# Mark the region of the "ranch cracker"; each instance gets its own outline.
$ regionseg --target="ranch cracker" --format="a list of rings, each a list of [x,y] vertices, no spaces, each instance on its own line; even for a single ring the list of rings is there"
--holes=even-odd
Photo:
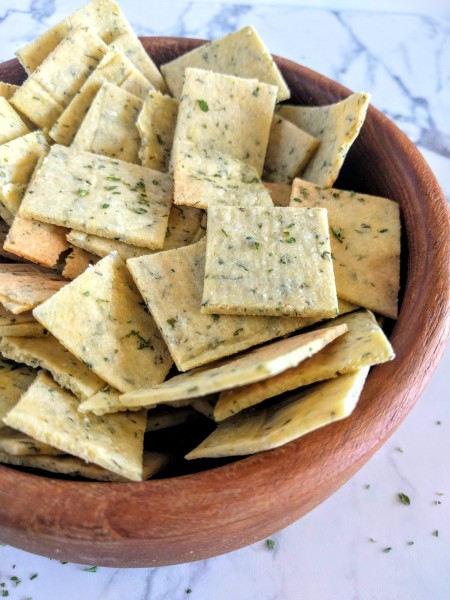
[[[5,452],[9,454],[17,456],[42,454],[47,455],[58,455],[62,454],[62,451],[32,438],[21,432],[6,426],[0,429],[0,453]]]
[[[4,144],[21,136],[23,136],[29,133],[29,129],[7,99],[1,96],[0,97],[0,144]]]
[[[0,429],[3,425],[3,419],[12,407],[19,401],[20,397],[32,383],[36,375],[35,370],[8,360],[4,360],[0,355]]]

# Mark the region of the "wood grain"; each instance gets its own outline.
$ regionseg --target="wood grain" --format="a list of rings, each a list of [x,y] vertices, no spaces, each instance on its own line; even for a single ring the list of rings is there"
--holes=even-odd
[[[310,434],[283,447],[204,472],[171,479],[125,484],[90,483],[55,480],[0,466],[0,540],[32,552],[70,561],[116,567],[136,567],[164,565],[202,559],[232,550],[266,537],[300,517],[333,493],[361,467],[397,428],[420,396],[438,361],[449,335],[449,284],[450,230],[447,204],[432,173],[415,147],[390,121],[374,108],[370,108],[360,136],[352,148],[338,183],[351,189],[390,197],[400,203],[403,222],[402,277],[402,302],[399,318],[392,330],[391,339],[397,355],[395,361],[372,369],[357,409],[351,417]],[[276,58],[293,92],[293,101],[308,104],[327,104],[346,97],[350,90],[312,71],[281,58]],[[194,40],[144,37],[143,44],[159,65],[202,42]],[[16,60],[0,65],[1,79],[19,83],[25,75]]]

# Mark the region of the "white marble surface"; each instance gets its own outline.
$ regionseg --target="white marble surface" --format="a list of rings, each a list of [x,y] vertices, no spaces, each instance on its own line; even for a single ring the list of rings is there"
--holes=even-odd
[[[333,496],[301,520],[273,536],[276,546],[270,550],[264,541],[232,553],[197,563],[154,569],[111,569],[99,567],[96,572],[85,570],[93,565],[64,564],[6,546],[0,547],[0,596],[16,600],[84,599],[89,600],[180,600],[188,597],[197,600],[317,600],[417,600],[450,598],[450,416],[449,389],[450,352],[449,348],[421,399],[402,425],[373,459]],[[121,6],[138,33],[152,35],[178,35],[209,38],[216,37],[247,24],[254,24],[272,52],[302,63],[337,80],[352,89],[371,91],[373,104],[392,118],[424,154],[449,199],[450,189],[450,20],[448,1],[400,0],[384,3],[331,0],[320,2],[320,9],[296,0],[275,4],[268,0],[245,2],[173,2],[122,0]],[[2,0],[0,7],[0,60],[11,58],[16,48],[84,3],[79,0]],[[411,498],[409,507],[397,499],[401,491]]]

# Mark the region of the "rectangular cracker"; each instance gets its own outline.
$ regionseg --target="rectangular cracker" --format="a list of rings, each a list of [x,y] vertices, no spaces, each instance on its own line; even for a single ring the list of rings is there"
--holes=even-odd
[[[109,50],[89,77],[53,126],[49,133],[52,139],[60,144],[67,145],[71,144],[92,102],[103,83],[109,82],[139,98],[143,99],[153,87],[125,56],[117,52]]]
[[[6,452],[7,454],[18,456],[43,454],[46,455],[58,455],[62,454],[62,451],[32,438],[21,432],[6,426],[0,429],[0,453]]]
[[[48,153],[50,147],[45,137],[41,131],[34,131],[0,146],[0,202],[14,215],[17,213],[24,193],[31,179],[38,162]]]
[[[194,67],[245,78],[255,79],[278,87],[277,96],[278,102],[290,98],[290,91],[277,66],[255,29],[251,25],[237,31],[210,42],[179,57],[168,63],[162,65],[161,69],[171,93],[177,98],[181,96],[184,79],[184,72],[187,67]]]
[[[172,198],[172,179],[169,175],[118,160],[54,144],[38,170],[22,201],[20,214],[26,217],[114,239],[135,245],[157,250],[163,246]]]
[[[174,173],[174,202],[178,205],[183,205],[206,209],[211,205],[258,206],[272,206],[273,204],[269,193],[260,180],[257,170],[241,161],[224,154],[210,151],[199,150],[189,143],[179,143],[177,157],[174,161],[173,167]]]
[[[317,354],[296,367],[288,370],[261,383],[255,383],[230,390],[221,393],[214,410],[214,417],[218,422],[226,419],[243,410],[270,398],[316,382],[337,377],[340,374],[348,373],[364,367],[382,363],[393,359],[395,355],[391,345],[382,330],[377,323],[372,313],[364,310],[341,316],[329,322],[326,326],[345,323],[348,328],[348,334],[337,339]]]
[[[30,310],[51,296],[68,282],[61,277],[54,273],[48,272],[34,265],[5,263],[0,265],[0,301],[6,309],[15,314],[18,314]]]
[[[11,99],[12,105],[40,128],[49,130],[64,110],[109,49],[98,36],[90,30],[79,28],[70,31],[32,74],[23,83]]]
[[[142,100],[109,82],[104,82],[98,91],[87,112],[72,142],[72,148],[115,158],[131,163],[139,164],[140,136],[136,126],[136,121],[143,104]]]
[[[127,407],[148,407],[161,402],[165,403],[206,395],[248,383],[265,379],[297,365],[307,358],[318,352],[328,344],[338,337],[346,333],[347,328],[345,324],[301,334],[265,345],[249,351],[237,357],[233,357],[212,365],[184,373],[173,377],[161,384],[145,389],[137,390],[123,394],[120,398],[121,403]]]
[[[269,209],[260,207],[244,208],[213,206],[208,211],[205,279],[202,300],[202,312],[206,313],[312,317],[318,319],[336,316],[338,309],[331,256],[327,216],[325,209],[307,209],[301,212],[295,208],[274,207]]]
[[[105,386],[105,382],[101,379],[72,354],[51,335],[37,339],[33,339],[13,337],[4,337],[0,339],[0,354],[7,358],[32,367],[46,369],[60,386],[69,390],[82,401],[89,398]]]
[[[81,415],[78,411],[78,400],[73,394],[60,388],[47,374],[41,372],[16,405],[4,419],[5,423],[41,441],[82,459],[99,465],[131,480],[138,481],[142,480],[142,463],[143,443],[146,421],[146,412],[121,413],[99,417],[92,415]]]
[[[36,321],[32,315],[31,311],[27,312],[17,315],[7,310],[2,306],[0,304],[0,325],[9,325],[29,323],[35,323]]]
[[[0,427],[4,426],[3,419],[6,415],[19,400],[21,396],[32,383],[36,375],[36,371],[26,366],[4,359],[0,355]]]
[[[368,366],[353,373],[342,375],[335,379],[298,392],[294,398],[283,401],[267,408],[261,408],[243,415],[237,415],[221,423],[214,432],[199,445],[185,456],[186,459],[246,455],[278,447],[319,428],[349,416],[355,408],[368,373]]]
[[[200,309],[204,278],[206,240],[201,240],[195,244],[178,249],[128,260],[127,265],[149,309],[158,325],[179,370],[184,371],[219,359],[244,350],[261,343],[284,335],[313,323],[313,319],[285,317],[214,315],[203,314]]]
[[[247,79],[191,68],[185,70],[185,79],[178,114],[173,147],[173,160],[177,161],[177,143],[191,142],[199,151],[216,152],[226,154],[255,168],[258,175],[261,175],[270,131],[277,90],[274,86],[251,79]]]
[[[348,98],[337,103],[326,106],[293,106],[287,105],[280,107],[278,114],[287,119],[311,135],[319,139],[320,144],[316,152],[302,173],[302,178],[324,187],[333,185],[339,174],[340,169],[349,150],[358,135],[366,116],[370,100],[370,94],[363,92],[351,94]]]
[[[282,183],[292,183],[293,179],[302,172],[310,160],[319,145],[319,140],[309,134],[278,114],[273,117],[264,165],[263,177],[266,181]]]
[[[98,261],[98,256],[81,249],[77,247],[73,247],[70,252],[70,254],[66,257],[62,275],[68,279],[74,279],[84,272],[90,265],[96,264]]]
[[[113,253],[89,268],[48,301],[37,308],[33,314],[66,348],[102,379],[120,391],[126,391],[162,382],[173,364],[168,351],[152,318],[147,312],[124,263],[117,254]]]
[[[290,206],[327,208],[331,234],[330,238],[337,292],[340,297],[391,318],[396,318],[398,313],[398,295],[400,284],[400,236],[401,232],[400,213],[398,204],[389,199],[330,188],[323,189],[306,181],[298,179],[293,183]]]
[[[156,90],[148,92],[136,123],[141,139],[141,144],[139,152],[139,157],[143,166],[165,172],[169,172],[170,157],[173,141],[179,104],[178,100],[174,99]]]
[[[0,96],[1,96],[7,99],[10,99],[15,92],[19,86],[14,84],[12,84],[5,82],[0,82]]]
[[[44,327],[40,324],[36,322],[30,323],[21,323],[9,325],[0,325],[0,339],[4,336],[30,337],[31,338],[41,337],[45,335],[46,331]]]
[[[0,144],[3,144],[29,133],[29,129],[10,103],[5,97],[0,96]]]

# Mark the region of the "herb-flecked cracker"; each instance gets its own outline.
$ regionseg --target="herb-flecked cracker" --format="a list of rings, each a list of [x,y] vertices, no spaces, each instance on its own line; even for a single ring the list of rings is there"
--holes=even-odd
[[[21,365],[14,362],[2,359],[0,354],[0,429],[3,425],[3,419],[12,407],[19,401],[20,397],[32,383],[36,375],[36,371],[24,365]]]
[[[277,98],[278,102],[290,98],[290,92],[276,64],[256,31],[253,27],[249,26],[229,34],[191,51],[163,65],[161,69],[171,93],[176,97],[181,96],[184,79],[184,72],[187,67],[194,67],[245,78],[253,78],[278,87]]]
[[[23,323],[19,323],[10,325],[0,325],[0,339],[6,336],[28,337],[32,338],[39,337],[43,337],[46,333],[45,328],[40,324],[36,322]]]
[[[55,337],[48,335],[44,337],[35,339],[12,337],[4,337],[0,339],[0,354],[7,358],[36,368],[40,367],[49,371],[57,383],[63,387],[68,389],[81,400],[85,400],[93,395],[105,386],[105,382],[101,379],[59,343]]]
[[[0,144],[3,144],[29,133],[29,129],[7,99],[0,96]]]
[[[185,71],[185,80],[179,108],[172,153],[174,163],[178,157],[178,143],[189,142],[195,146],[197,151],[216,152],[229,155],[256,169],[259,176],[262,172],[277,92],[277,87],[251,79],[247,79],[190,68]]]
[[[20,215],[109,238],[157,250],[163,246],[172,202],[173,185],[171,176],[122,161],[54,144],[33,179],[22,201]]]
[[[331,255],[327,216],[325,209],[306,209],[300,213],[296,208],[273,207],[269,209],[256,207],[250,209],[244,208],[213,206],[208,211],[206,260],[202,307],[204,313],[315,317],[319,319],[335,316],[338,310]]]
[[[314,319],[293,317],[239,316],[213,314],[209,315],[201,313],[201,300],[204,278],[206,241],[202,240],[190,246],[134,259],[128,260],[127,265],[141,293],[161,331],[179,370],[184,371],[244,350],[261,343],[287,334],[313,323]]]
[[[221,393],[214,409],[214,417],[217,421],[221,421],[249,407],[259,403],[268,398],[320,381],[337,377],[340,374],[351,372],[364,367],[382,363],[394,359],[394,352],[388,340],[372,314],[367,311],[363,310],[341,316],[329,322],[324,326],[344,324],[348,326],[348,332],[345,336],[341,336],[316,355],[304,361],[300,365],[264,381],[238,387]]]
[[[6,424],[23,432],[30,436],[70,454],[99,465],[131,480],[138,481],[142,480],[142,465],[143,439],[146,423],[146,412],[121,413],[99,417],[92,415],[83,415],[78,412],[78,400],[73,394],[61,388],[45,373],[41,372],[16,405],[3,420]]]
[[[146,389],[142,389],[127,393],[119,397],[122,404],[127,407],[149,407],[155,404],[203,396],[239,385],[265,379],[297,365],[323,348],[337,337],[346,333],[347,328],[344,324],[338,326],[305,333],[265,345],[249,351],[237,357],[229,358],[213,365],[204,367],[175,376],[161,384]]]
[[[190,459],[201,458],[246,455],[278,447],[326,425],[349,416],[355,408],[368,373],[368,367],[298,392],[293,399],[288,399],[267,408],[256,409],[245,414],[235,416],[221,423],[213,433],[184,458]]]
[[[168,350],[152,318],[146,311],[141,298],[125,265],[117,254],[112,253],[84,272],[48,301],[37,308],[33,314],[68,350],[109,384],[121,391],[127,391],[145,386],[154,385],[163,381],[172,363]]]
[[[331,234],[330,238],[337,292],[340,297],[391,318],[396,318],[398,311],[398,293],[400,285],[400,238],[401,230],[399,204],[385,198],[330,188],[323,189],[313,184],[298,179],[293,183],[290,206],[306,207],[321,207],[327,209]]]
[[[340,169],[351,146],[358,135],[365,119],[370,99],[370,94],[362,92],[353,94],[347,98],[335,104],[324,106],[295,106],[285,105],[279,109],[279,114],[289,120],[308,133],[320,140],[320,144],[316,152],[302,173],[302,178],[322,186],[331,186],[337,179]]]
[[[43,454],[46,455],[61,455],[63,452],[49,445],[33,439],[33,438],[21,432],[6,426],[0,429],[0,453],[5,452],[14,456]]]

